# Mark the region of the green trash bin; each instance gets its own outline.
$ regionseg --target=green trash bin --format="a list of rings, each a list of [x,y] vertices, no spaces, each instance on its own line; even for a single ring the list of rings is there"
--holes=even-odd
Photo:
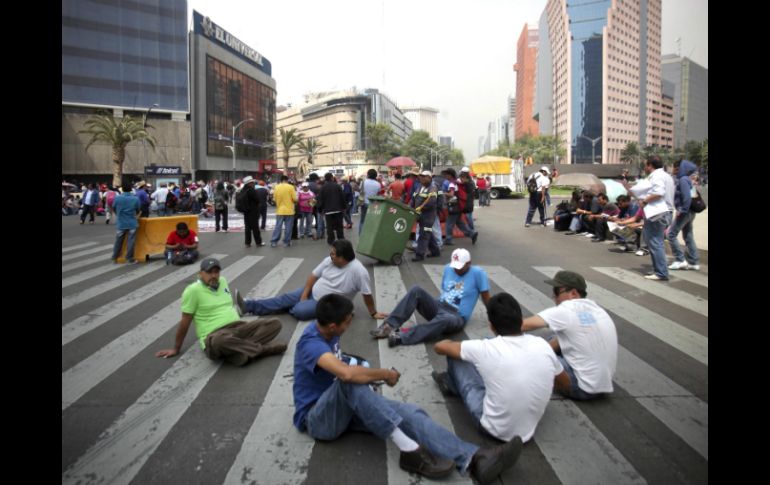
[[[368,208],[363,228],[358,243],[357,252],[376,259],[382,262],[398,265],[402,263],[404,250],[417,217],[417,213],[413,209],[398,201],[378,196],[369,197],[370,202]]]

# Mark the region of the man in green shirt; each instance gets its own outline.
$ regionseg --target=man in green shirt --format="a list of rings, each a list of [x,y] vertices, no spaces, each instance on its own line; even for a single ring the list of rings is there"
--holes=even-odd
[[[181,309],[182,315],[176,335],[175,348],[158,351],[156,357],[166,358],[175,356],[179,353],[189,328],[194,319],[195,328],[201,347],[210,359],[217,360],[221,358],[234,365],[241,366],[259,357],[283,353],[287,349],[287,344],[271,342],[281,330],[281,322],[276,318],[263,319],[251,321],[242,321],[234,307],[232,298],[226,279],[220,276],[221,264],[217,259],[207,258],[202,261],[198,281],[188,286],[183,292]]]

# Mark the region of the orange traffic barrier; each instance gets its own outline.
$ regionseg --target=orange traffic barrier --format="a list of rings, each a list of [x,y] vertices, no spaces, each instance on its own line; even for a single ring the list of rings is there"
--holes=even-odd
[[[185,222],[189,229],[198,233],[198,219],[197,215],[181,215],[179,216],[140,218],[136,236],[134,257],[138,262],[147,262],[151,256],[158,255],[163,255],[165,250],[165,243],[169,234],[176,229],[176,225],[180,222]],[[122,263],[126,262],[125,256],[127,249],[127,242],[128,236],[124,240],[121,252],[118,258],[118,262]]]

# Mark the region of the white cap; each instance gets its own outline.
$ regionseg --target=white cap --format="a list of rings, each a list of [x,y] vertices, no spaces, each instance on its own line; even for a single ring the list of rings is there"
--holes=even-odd
[[[420,175],[424,176],[428,176],[432,177],[432,172],[428,170],[423,170]]]
[[[461,170],[461,172],[470,172],[470,169],[467,167],[463,167]]]
[[[547,173],[545,174],[550,174],[550,171],[548,167],[546,166],[541,166],[540,171],[544,171]]]
[[[309,187],[309,183],[307,182],[303,182],[301,185],[301,187]]]
[[[462,269],[465,265],[467,263],[471,261],[471,256],[468,250],[461,248],[453,250],[451,258],[450,266],[455,269]]]
[[[242,182],[245,186],[247,184],[255,181],[252,176],[247,176],[243,178]]]

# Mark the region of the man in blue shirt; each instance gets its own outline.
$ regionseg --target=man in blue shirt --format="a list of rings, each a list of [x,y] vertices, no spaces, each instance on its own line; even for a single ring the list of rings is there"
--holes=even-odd
[[[129,264],[137,263],[134,257],[136,234],[138,226],[138,217],[140,213],[140,203],[138,198],[129,190],[123,189],[121,195],[115,197],[111,211],[116,214],[116,238],[111,258],[114,263],[117,263],[117,259],[120,254],[125,236],[128,235],[128,240],[126,258]]]
[[[83,203],[83,208],[80,225],[84,224],[86,216],[90,216],[90,224],[94,224],[94,215],[96,207],[99,202],[99,193],[94,184],[90,183],[87,190],[84,194],[82,199]]]
[[[418,286],[413,286],[379,328],[370,332],[375,338],[388,338],[389,347],[400,345],[413,345],[439,336],[445,333],[453,333],[461,331],[469,319],[480,295],[486,306],[490,298],[487,274],[483,269],[471,265],[471,255],[466,249],[460,248],[453,251],[450,263],[445,266],[439,298],[435,298]],[[417,324],[407,329],[400,328],[416,310],[429,322],[422,324]]]
[[[339,347],[339,339],[351,325],[353,318],[353,303],[343,295],[329,294],[319,300],[316,311],[318,319],[308,325],[297,343],[295,355],[293,392],[295,408],[293,422],[299,431],[306,432],[315,440],[334,441],[347,430],[369,432],[384,440],[389,438],[401,451],[399,464],[402,469],[432,478],[447,477],[455,466],[462,475],[469,473],[480,483],[489,483],[517,460],[522,448],[521,438],[516,436],[506,443],[492,447],[482,448],[462,440],[431,419],[426,412],[417,406],[388,399],[373,390],[369,385],[381,381],[390,386],[396,386],[400,376],[396,369],[375,369],[343,362]]]

